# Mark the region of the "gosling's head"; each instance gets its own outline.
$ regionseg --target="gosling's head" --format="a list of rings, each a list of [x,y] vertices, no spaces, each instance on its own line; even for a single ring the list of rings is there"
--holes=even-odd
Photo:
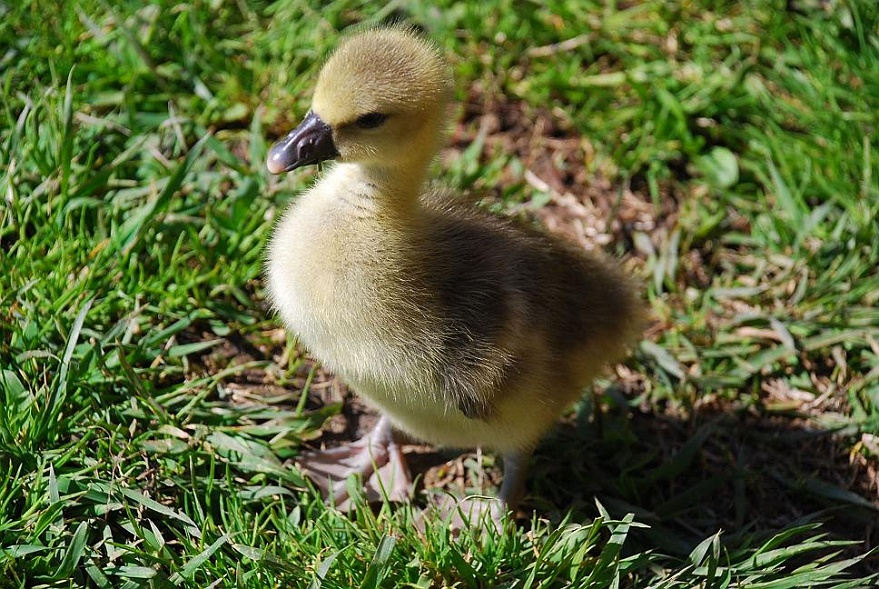
[[[342,42],[321,70],[313,97],[311,110],[301,124],[270,150],[267,166],[270,172],[279,173],[333,158],[346,162],[354,162],[377,168],[424,168],[437,149],[445,121],[452,89],[451,77],[446,63],[436,47],[409,29],[395,27],[369,30],[353,35]]]

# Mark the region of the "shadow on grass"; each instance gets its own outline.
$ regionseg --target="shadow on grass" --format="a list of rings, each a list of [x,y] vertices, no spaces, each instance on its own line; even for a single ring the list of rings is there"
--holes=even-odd
[[[598,515],[594,500],[600,501],[614,518],[634,512],[636,520],[651,527],[634,533],[630,548],[657,549],[672,555],[686,556],[701,540],[722,529],[725,543],[736,545],[765,538],[782,529],[805,522],[820,521],[831,538],[861,542],[848,550],[853,554],[862,554],[879,543],[879,508],[864,496],[876,485],[866,467],[850,458],[847,444],[833,432],[821,429],[796,416],[766,415],[713,408],[682,418],[659,413],[594,410],[592,403],[583,403],[578,414],[552,432],[539,447],[532,462],[525,507],[554,520],[570,509],[576,521],[589,521]],[[866,571],[879,571],[879,560],[875,556],[858,564]]]

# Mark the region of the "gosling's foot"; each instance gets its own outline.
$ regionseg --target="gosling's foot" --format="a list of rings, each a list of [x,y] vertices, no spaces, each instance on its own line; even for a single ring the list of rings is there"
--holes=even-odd
[[[401,447],[395,440],[390,422],[386,417],[382,417],[372,432],[352,443],[341,447],[304,454],[297,462],[299,468],[323,493],[328,503],[343,511],[349,511],[352,507],[349,495],[348,478],[353,474],[362,479],[367,502],[377,502],[386,498],[391,501],[408,502],[411,486],[411,477]]]

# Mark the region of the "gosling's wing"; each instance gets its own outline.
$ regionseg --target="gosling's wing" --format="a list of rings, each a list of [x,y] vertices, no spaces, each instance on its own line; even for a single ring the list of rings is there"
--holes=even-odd
[[[505,390],[521,361],[516,345],[527,322],[528,312],[522,280],[533,273],[528,266],[535,263],[520,237],[501,222],[477,212],[460,213],[453,210],[445,209],[431,218],[417,265],[422,269],[430,292],[436,293],[434,301],[436,317],[440,317],[443,354],[438,366],[438,381],[449,404],[467,416],[477,419],[491,419],[495,399]]]
[[[441,363],[443,392],[454,406],[470,417],[490,419],[495,401],[517,384],[510,381],[526,367],[529,373],[537,369],[551,372],[574,387],[587,384],[606,363],[618,360],[639,335],[643,318],[635,288],[616,266],[600,256],[587,254],[545,235],[472,210],[447,204],[438,210],[431,222],[423,267],[428,269],[432,292],[439,293],[437,316],[445,318],[445,361]],[[577,391],[558,393],[573,396]]]

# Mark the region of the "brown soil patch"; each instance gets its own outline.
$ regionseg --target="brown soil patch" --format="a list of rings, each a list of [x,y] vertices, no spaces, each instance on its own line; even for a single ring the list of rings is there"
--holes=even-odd
[[[618,186],[609,181],[596,160],[595,151],[588,138],[576,134],[562,112],[556,112],[501,98],[488,101],[478,87],[474,87],[463,107],[463,117],[454,130],[449,147],[443,153],[443,162],[447,164],[469,146],[476,137],[484,136],[484,143],[479,162],[483,164],[498,158],[516,158],[525,170],[521,173],[511,164],[506,165],[501,176],[502,184],[524,183],[541,196],[536,201],[510,207],[511,214],[523,213],[536,219],[547,229],[562,236],[588,250],[614,243],[631,244],[633,231],[649,234],[675,223],[678,204],[676,195],[667,185],[661,188],[663,193],[658,208],[647,194],[634,192],[627,186]],[[490,194],[497,194],[499,187],[481,187]]]

